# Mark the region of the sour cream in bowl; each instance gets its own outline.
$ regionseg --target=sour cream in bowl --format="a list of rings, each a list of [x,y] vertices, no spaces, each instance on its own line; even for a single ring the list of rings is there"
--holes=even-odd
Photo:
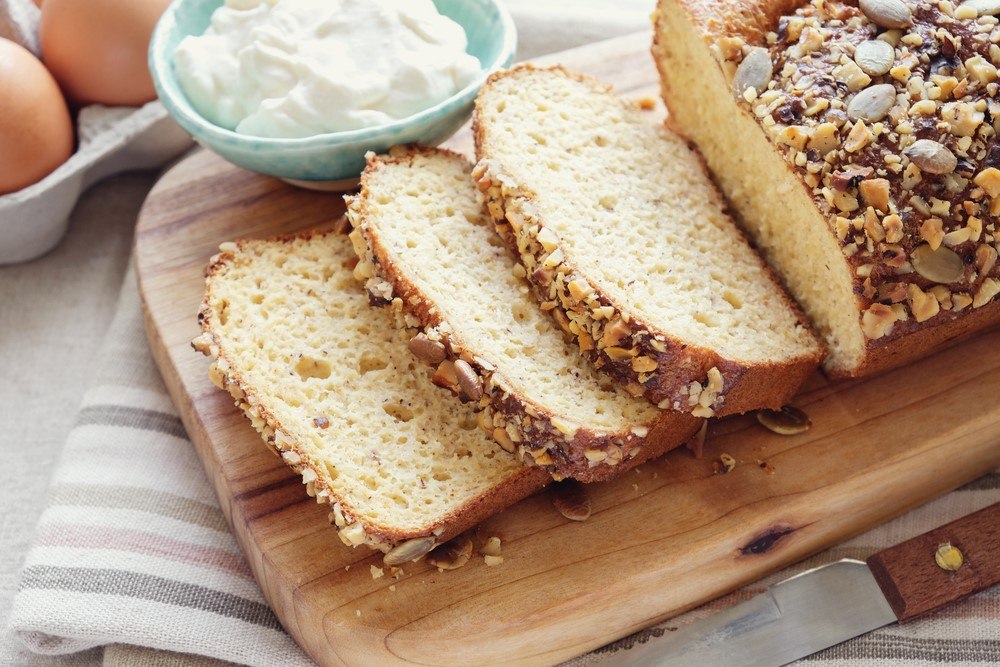
[[[511,17],[493,0],[175,0],[155,31],[150,53],[151,69],[162,101],[179,123],[201,143],[243,168],[317,186],[359,176],[367,150],[380,152],[400,143],[438,144],[468,120],[475,95],[491,71],[511,63],[516,39]]]

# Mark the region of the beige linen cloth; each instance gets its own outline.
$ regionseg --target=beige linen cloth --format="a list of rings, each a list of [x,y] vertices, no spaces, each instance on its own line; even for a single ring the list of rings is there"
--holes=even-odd
[[[68,238],[51,254],[28,265],[0,268],[0,396],[3,518],[0,522],[0,625],[10,627],[0,635],[0,665],[219,665],[226,661],[251,665],[306,665],[311,663],[283,631],[263,599],[233,539],[149,355],[128,259],[132,225],[154,175],[124,175],[94,187],[77,206]],[[1000,590],[991,590],[914,624],[884,629],[807,659],[817,665],[1000,664]],[[845,557],[859,558],[1000,500],[1000,474],[996,473],[788,570],[692,612],[572,662],[577,665],[598,664],[609,651],[625,650],[645,635],[662,634],[757,593],[770,584],[811,566]],[[646,27],[648,1],[510,2],[521,31],[522,58]]]

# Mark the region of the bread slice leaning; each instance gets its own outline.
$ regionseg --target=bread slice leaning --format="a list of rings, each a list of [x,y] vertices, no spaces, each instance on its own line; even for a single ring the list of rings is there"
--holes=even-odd
[[[434,387],[427,374],[406,350],[406,338],[385,325],[385,315],[372,309],[351,275],[355,259],[347,236],[330,233],[271,240],[225,243],[207,270],[206,293],[199,317],[204,333],[194,343],[195,348],[214,358],[210,374],[216,385],[229,391],[266,443],[303,478],[309,494],[332,505],[330,518],[346,545],[365,544],[386,552],[387,565],[410,560],[542,487],[549,479],[540,469],[527,468],[476,427],[474,413]]]
[[[576,339],[579,347],[596,365],[636,395],[643,395],[658,405],[706,417],[777,407],[787,402],[820,361],[823,352],[808,325],[728,215],[698,156],[678,137],[650,120],[635,106],[616,97],[607,86],[560,69],[542,69],[525,66],[493,74],[477,98],[474,132],[479,163],[473,173],[500,233],[517,252],[542,303]]]
[[[586,482],[605,480],[685,442],[700,426],[702,420],[679,412],[659,410],[640,397],[633,397],[594,370],[530,294],[522,270],[497,236],[470,176],[472,165],[460,155],[437,149],[396,150],[388,157],[369,156],[359,195],[349,201],[348,216],[354,228],[351,236],[360,259],[354,273],[366,283],[372,302],[388,307],[396,325],[409,331],[411,351],[436,369],[436,381],[481,410],[480,423],[506,450],[517,452],[528,463],[544,467],[557,478],[572,477]]]

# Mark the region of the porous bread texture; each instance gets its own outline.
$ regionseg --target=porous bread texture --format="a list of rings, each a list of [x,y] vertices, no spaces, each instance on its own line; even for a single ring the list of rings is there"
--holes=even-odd
[[[571,477],[588,482],[607,479],[685,442],[700,427],[700,420],[685,413],[660,411],[642,398],[634,398],[595,370],[529,294],[522,266],[514,261],[494,230],[470,176],[471,165],[460,155],[437,149],[400,149],[385,157],[369,156],[359,195],[349,199],[348,216],[354,228],[351,236],[360,259],[354,274],[365,283],[373,302],[386,306],[396,326],[440,344],[426,360],[439,369],[437,377],[453,377],[455,363],[467,363],[476,386],[463,390],[456,379],[441,383],[480,410],[479,422],[507,451],[516,451],[527,463],[547,468],[555,478]]]
[[[671,123],[694,142],[750,235],[823,337],[830,352],[823,365],[831,377],[859,377],[898,367],[966,335],[1000,322],[1000,304],[993,302],[965,308],[959,300],[974,301],[965,294],[953,296],[951,286],[937,285],[915,296],[931,300],[932,318],[911,315],[913,292],[902,291],[902,303],[874,304],[867,297],[893,285],[866,283],[866,278],[848,260],[857,245],[842,245],[838,220],[820,209],[802,170],[788,162],[751,113],[750,106],[737,100],[731,84],[737,65],[738,45],[768,46],[768,34],[777,30],[780,18],[808,5],[804,0],[660,0],[654,19],[653,55],[660,72],[663,97],[670,110]],[[911,78],[875,77],[872,82],[924,85],[919,70]],[[911,231],[905,228],[890,243],[913,244]],[[888,324],[877,323],[866,310],[880,308]],[[894,190],[900,177],[890,170],[883,176]],[[914,102],[927,98],[920,90],[912,96]],[[909,259],[895,250],[891,258]],[[977,201],[963,203],[978,211]],[[891,133],[891,124],[886,118],[886,132]],[[827,39],[819,52],[830,47]]]
[[[824,363],[828,369],[851,368],[860,364],[864,355],[865,341],[857,320],[859,305],[853,291],[853,280],[838,243],[807,192],[758,127],[755,120],[740,109],[723,72],[703,38],[690,22],[686,7],[672,0],[664,0],[656,13],[653,53],[660,72],[663,97],[670,110],[670,123],[695,142],[742,224],[752,235],[756,245],[775,269],[823,338],[829,354]],[[756,18],[741,22],[747,31],[760,31]],[[724,25],[727,14],[715,3],[720,12],[714,20]]]
[[[301,474],[309,494],[332,505],[330,518],[346,545],[366,544],[383,551],[410,539],[432,537],[438,544],[544,486],[548,478],[539,470],[526,468],[477,429],[474,414],[434,388],[426,374],[406,350],[406,338],[386,325],[383,314],[372,311],[352,275],[354,256],[346,236],[328,233],[264,241],[245,241],[223,244],[207,270],[206,295],[199,317],[204,332],[193,345],[215,360],[209,373],[216,386],[228,390],[265,441],[290,467]]]
[[[638,108],[614,96],[608,87],[560,69],[521,67],[492,75],[477,99],[474,126],[478,164],[473,173],[498,229],[524,265],[538,299],[577,340],[580,350],[634,395],[644,395],[657,405],[705,417],[778,407],[787,402],[820,361],[823,351],[800,313],[730,219],[699,158],[682,139],[646,118]]]

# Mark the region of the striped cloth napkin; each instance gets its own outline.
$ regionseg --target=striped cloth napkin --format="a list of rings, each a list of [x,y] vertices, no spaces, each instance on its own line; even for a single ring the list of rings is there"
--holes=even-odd
[[[155,368],[146,343],[136,283],[131,271],[125,280],[116,315],[100,355],[101,372],[86,395],[50,486],[49,503],[39,522],[34,544],[27,557],[10,625],[31,650],[43,654],[66,654],[108,644],[129,644],[212,657],[259,667],[309,665],[313,664],[284,631],[266,603],[229,529],[198,459]],[[139,662],[128,658],[122,664]]]
[[[101,357],[101,373],[87,395],[52,481],[49,504],[40,521],[35,544],[28,555],[11,618],[14,631],[35,653],[66,654],[108,644],[104,664],[206,666],[216,661],[156,653],[123,645],[134,645],[264,667],[312,664],[284,631],[268,607],[226,525],[222,513],[150,357],[144,334],[134,277],[128,275]],[[810,665],[888,666],[942,662],[969,664],[1000,663],[1000,589],[993,589],[950,607],[928,619],[884,629],[833,648],[806,660]],[[570,662],[571,666],[599,664],[609,653],[627,650],[648,637],[663,634],[761,592],[765,587],[803,570],[846,557],[861,558],[1000,500],[1000,473],[993,473],[955,492],[809,560],[684,615]]]

